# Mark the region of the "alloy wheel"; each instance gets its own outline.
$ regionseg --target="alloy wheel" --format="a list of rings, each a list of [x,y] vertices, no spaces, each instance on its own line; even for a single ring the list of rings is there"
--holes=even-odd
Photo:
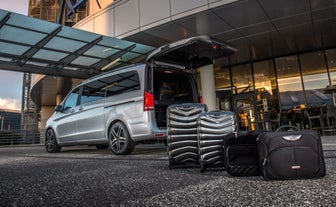
[[[121,155],[123,155],[130,154],[133,150],[135,146],[135,142],[131,139],[127,129],[125,125],[124,124],[120,122],[115,122],[111,127],[109,131],[109,143],[111,150],[114,154]]]

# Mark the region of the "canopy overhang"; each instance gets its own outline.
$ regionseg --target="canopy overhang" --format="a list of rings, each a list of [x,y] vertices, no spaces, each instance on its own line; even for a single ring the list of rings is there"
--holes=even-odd
[[[20,72],[24,72],[49,75],[84,79],[111,69],[144,61],[148,53],[155,49],[153,47],[98,34],[85,31],[49,22],[3,10],[0,10],[0,69]]]

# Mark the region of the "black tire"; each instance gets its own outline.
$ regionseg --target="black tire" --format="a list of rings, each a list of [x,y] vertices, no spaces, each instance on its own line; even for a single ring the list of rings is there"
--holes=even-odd
[[[99,149],[105,149],[109,147],[109,145],[96,145],[96,148]]]
[[[117,155],[124,155],[131,154],[136,144],[131,138],[128,131],[126,127],[123,123],[119,122],[116,122],[110,127],[108,136],[109,140],[109,146],[112,152]]]
[[[60,152],[58,151],[60,151],[62,147],[57,143],[57,141],[54,131],[52,129],[48,129],[46,132],[45,137],[45,143],[46,151],[50,153]]]

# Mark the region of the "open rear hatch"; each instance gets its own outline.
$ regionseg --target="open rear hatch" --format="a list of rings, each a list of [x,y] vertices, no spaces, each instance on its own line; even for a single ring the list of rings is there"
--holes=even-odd
[[[162,46],[151,53],[147,58],[147,64],[151,65],[153,78],[153,89],[155,104],[155,115],[157,124],[159,128],[166,128],[166,110],[169,105],[179,103],[193,103],[199,98],[195,88],[195,83],[192,77],[194,73],[190,74],[195,69],[207,65],[212,64],[214,59],[216,59],[234,54],[237,50],[219,41],[211,39],[207,36],[200,36],[196,37],[193,37]],[[173,96],[167,100],[162,94],[166,88],[171,89]]]
[[[212,61],[219,58],[232,55],[237,51],[230,46],[221,42],[214,40],[207,36],[198,36],[185,39],[172,43],[162,46],[153,51],[147,58],[147,63],[151,63],[158,66],[168,66],[183,69],[188,69],[200,67],[210,64],[212,64]]]

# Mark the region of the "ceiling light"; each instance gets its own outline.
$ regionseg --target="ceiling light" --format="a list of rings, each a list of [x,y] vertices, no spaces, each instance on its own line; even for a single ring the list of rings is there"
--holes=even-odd
[[[116,59],[111,62],[102,68],[101,67],[101,71],[107,70],[108,69],[113,65],[122,59],[120,57]]]

